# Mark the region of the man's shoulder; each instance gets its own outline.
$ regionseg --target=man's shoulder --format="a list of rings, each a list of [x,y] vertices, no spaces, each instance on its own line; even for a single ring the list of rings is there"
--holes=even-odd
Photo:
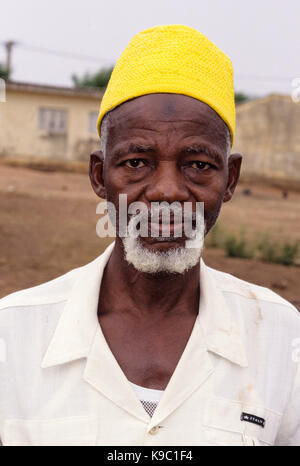
[[[209,270],[212,274],[218,287],[222,292],[234,295],[238,298],[259,301],[263,305],[267,308],[272,309],[272,304],[278,308],[284,309],[288,312],[290,312],[300,318],[300,314],[294,305],[269,288],[258,285],[241,279],[231,274],[208,267]]]
[[[52,280],[30,288],[21,290],[8,295],[0,300],[0,313],[6,309],[18,309],[34,307],[43,308],[58,305],[68,300],[72,293],[73,288],[83,280],[86,280],[85,274],[89,274],[94,272],[95,268],[98,269],[101,264],[105,263],[110,255],[115,243],[112,243],[98,256],[94,260],[82,266],[75,268],[64,274]]]
[[[1,299],[0,300],[0,312],[5,309],[12,308],[39,306],[41,307],[49,305],[53,305],[67,300],[76,281],[84,271],[89,264],[73,269],[66,273],[52,280],[33,287],[21,290],[10,294]]]

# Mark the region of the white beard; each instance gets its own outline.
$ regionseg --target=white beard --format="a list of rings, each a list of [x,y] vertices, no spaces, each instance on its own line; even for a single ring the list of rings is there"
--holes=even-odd
[[[133,233],[135,226],[135,219],[133,216],[128,223],[128,237],[122,238],[125,254],[125,258],[129,264],[133,265],[135,269],[141,272],[153,274],[163,272],[173,274],[182,274],[198,264],[203,250],[205,225],[203,219],[199,222],[200,226],[191,238],[185,241],[185,245],[174,248],[164,251],[152,251],[143,245],[140,238]]]

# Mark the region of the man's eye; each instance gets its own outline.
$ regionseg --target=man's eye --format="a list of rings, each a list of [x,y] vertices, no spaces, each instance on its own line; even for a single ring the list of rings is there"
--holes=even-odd
[[[193,162],[191,162],[190,166],[193,168],[200,170],[205,170],[209,168],[209,164],[205,162],[195,161]]]
[[[145,164],[144,160],[140,159],[130,159],[125,162],[125,165],[130,168],[141,168],[145,166]]]

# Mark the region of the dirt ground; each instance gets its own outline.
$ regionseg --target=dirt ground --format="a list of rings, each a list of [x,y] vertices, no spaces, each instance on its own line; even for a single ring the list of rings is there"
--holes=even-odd
[[[0,298],[11,292],[47,281],[75,267],[85,264],[100,254],[111,240],[96,237],[96,223],[99,217],[96,213],[97,199],[90,186],[87,174],[63,173],[47,173],[29,169],[0,166]],[[251,240],[267,233],[274,239],[300,240],[300,193],[290,192],[287,199],[282,198],[282,190],[253,183],[242,183],[238,188],[233,200],[224,206],[219,221],[221,227],[227,230],[239,232],[242,228]],[[206,248],[204,254],[205,262],[212,267],[230,273],[243,279],[272,289],[293,303],[300,309],[300,267],[289,267],[252,260],[226,258],[223,250]],[[243,194],[244,189],[251,189],[250,197]]]

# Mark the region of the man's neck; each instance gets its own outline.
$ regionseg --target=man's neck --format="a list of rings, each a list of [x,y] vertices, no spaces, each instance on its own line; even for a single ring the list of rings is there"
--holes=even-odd
[[[100,300],[99,304],[104,303],[105,310],[118,308],[119,312],[128,312],[146,316],[151,315],[155,312],[156,316],[161,315],[161,317],[179,314],[197,314],[199,305],[199,281],[200,269],[199,264],[183,274],[151,274],[139,272],[130,264],[124,259],[124,251],[120,240],[116,240],[115,246],[112,253],[105,270],[101,286]]]

